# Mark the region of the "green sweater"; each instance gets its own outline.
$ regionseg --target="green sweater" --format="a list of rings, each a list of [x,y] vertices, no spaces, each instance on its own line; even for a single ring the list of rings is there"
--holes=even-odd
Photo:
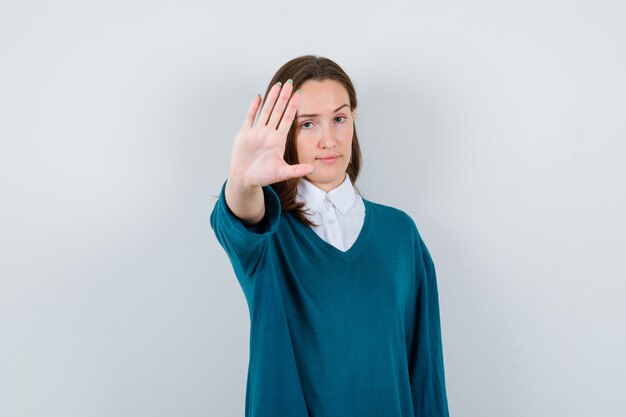
[[[279,198],[271,186],[263,187],[266,211],[264,219],[257,225],[250,227],[241,222],[227,206],[224,194],[226,181],[209,220],[219,242],[229,257],[248,304],[250,316],[250,349],[245,412],[246,417],[448,417],[440,327],[438,296],[434,265],[412,219],[403,211],[362,198],[366,208],[364,224],[357,240],[348,251],[342,252],[319,237],[311,228],[300,223],[291,212],[282,212]]]

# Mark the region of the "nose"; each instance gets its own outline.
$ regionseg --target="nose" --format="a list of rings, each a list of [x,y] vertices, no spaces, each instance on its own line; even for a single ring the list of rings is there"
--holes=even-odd
[[[324,126],[323,126],[321,130],[322,134],[320,138],[320,142],[319,143],[322,148],[332,148],[336,146],[336,141],[335,141],[331,126],[326,125]]]

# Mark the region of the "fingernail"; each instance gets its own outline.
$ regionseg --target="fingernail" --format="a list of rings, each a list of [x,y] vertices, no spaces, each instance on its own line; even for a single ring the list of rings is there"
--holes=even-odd
[[[280,81],[278,82],[277,83],[278,86],[282,86],[282,84]]]
[[[287,82],[288,83],[293,83],[293,80],[292,79],[288,79]]]
[[[301,90],[300,89],[296,90],[295,94],[296,93],[298,93],[299,94]]]

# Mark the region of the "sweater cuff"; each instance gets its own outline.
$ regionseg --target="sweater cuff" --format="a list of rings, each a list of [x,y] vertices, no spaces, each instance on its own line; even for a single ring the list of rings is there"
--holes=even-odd
[[[265,212],[262,220],[258,223],[254,225],[249,225],[245,223],[232,212],[228,206],[225,197],[226,180],[222,187],[219,198],[219,204],[224,215],[231,228],[235,229],[238,233],[252,237],[262,238],[272,234],[277,230],[280,219],[281,211],[281,203],[278,196],[271,186],[267,185],[262,187],[264,196]]]

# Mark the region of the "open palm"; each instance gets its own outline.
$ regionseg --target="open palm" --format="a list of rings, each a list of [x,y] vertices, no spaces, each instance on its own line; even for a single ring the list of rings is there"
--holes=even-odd
[[[292,95],[293,87],[291,79],[281,88],[280,82],[273,86],[270,90],[256,122],[254,120],[261,103],[261,99],[258,95],[252,102],[247,115],[241,128],[236,135],[231,155],[231,176],[240,178],[244,187],[259,187],[310,174],[316,168],[308,164],[289,165],[284,161],[284,155],[287,137],[290,127],[295,117],[300,98],[297,92]]]

